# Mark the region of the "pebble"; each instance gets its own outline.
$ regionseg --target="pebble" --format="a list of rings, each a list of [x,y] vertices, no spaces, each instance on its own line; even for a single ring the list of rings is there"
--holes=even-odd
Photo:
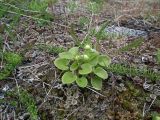
[[[7,92],[10,88],[8,84],[6,84],[3,88],[2,90],[5,92]]]
[[[142,56],[141,61],[144,63],[149,63],[149,60],[147,56]]]
[[[22,120],[27,120],[30,116],[30,114],[28,113],[24,113],[23,115],[19,116],[19,119]]]
[[[78,100],[72,99],[71,104],[73,105],[77,105],[78,102],[76,101]]]
[[[150,94],[150,98],[152,99],[156,99],[157,95],[153,94]]]
[[[146,100],[147,102],[151,102],[151,98],[149,97],[147,97]]]

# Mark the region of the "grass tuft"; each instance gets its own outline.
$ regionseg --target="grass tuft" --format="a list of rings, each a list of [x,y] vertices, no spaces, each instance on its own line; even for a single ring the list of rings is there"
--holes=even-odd
[[[146,69],[139,69],[136,67],[129,66],[129,67],[119,64],[112,64],[106,69],[109,69],[107,70],[117,74],[123,75],[138,76],[144,77],[149,79],[153,81],[160,80],[160,74],[158,73],[153,72],[152,70]]]

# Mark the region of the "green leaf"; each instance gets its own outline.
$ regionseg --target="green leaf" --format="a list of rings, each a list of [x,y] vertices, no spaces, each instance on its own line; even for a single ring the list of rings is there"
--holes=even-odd
[[[71,72],[65,72],[62,77],[62,83],[65,84],[70,84],[74,82],[75,80],[76,82],[77,76]]]
[[[108,78],[108,74],[103,68],[99,67],[98,67],[93,71],[94,73],[95,74],[99,77],[103,79],[107,79]]]
[[[70,67],[71,72],[72,71],[77,70],[79,66],[77,61],[76,61],[72,63]]]
[[[152,116],[152,120],[160,120],[160,115],[156,114],[153,114]]]
[[[92,65],[88,64],[90,63],[84,63],[86,64],[82,64],[81,67],[83,69],[79,70],[79,74],[83,74],[82,75],[91,73],[92,71]]]
[[[96,50],[92,49],[93,50],[87,50],[84,52],[87,56],[88,54],[89,59],[86,61],[93,66],[96,66],[98,63],[98,58],[99,54]]]
[[[98,63],[98,57],[97,56],[95,57],[91,58],[93,59],[88,60],[88,63],[92,65],[92,66],[96,66]]]
[[[74,56],[78,54],[79,48],[80,47],[71,47],[73,48],[69,49],[69,52]]]
[[[91,79],[91,83],[94,89],[99,90],[103,89],[102,88],[102,79],[98,77],[95,76],[95,77]]]
[[[111,58],[110,57],[105,55],[101,55],[100,57],[99,55],[99,60],[98,61],[99,65],[106,67],[108,67],[111,63]]]
[[[59,57],[62,58],[68,59],[71,60],[74,58],[74,54],[73,56],[72,53],[68,52],[61,52],[63,53],[59,53]]]
[[[69,60],[61,58],[57,58],[54,62],[55,65],[58,69],[63,70],[68,70],[69,66],[68,68]]]
[[[81,77],[81,78],[76,79],[76,83],[77,83],[79,87],[83,87],[83,88],[87,86],[88,82],[88,81],[85,77]]]

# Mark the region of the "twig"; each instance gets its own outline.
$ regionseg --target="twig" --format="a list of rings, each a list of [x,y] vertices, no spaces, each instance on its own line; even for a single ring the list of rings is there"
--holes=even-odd
[[[39,105],[38,109],[40,109],[47,100],[48,97],[53,87],[51,87],[48,92],[47,92],[45,97],[43,101],[44,102],[40,104],[42,105]]]
[[[67,116],[65,119],[67,120],[67,118],[71,116],[73,114],[81,108],[79,106],[78,108],[74,110],[69,114]]]
[[[88,86],[86,88],[90,90],[103,97],[107,97],[106,96],[100,93]]]
[[[145,110],[146,106],[146,102],[144,105],[143,110],[143,117],[144,117],[146,113],[150,110],[151,107],[154,103],[157,97],[155,97],[152,101],[147,110]]]

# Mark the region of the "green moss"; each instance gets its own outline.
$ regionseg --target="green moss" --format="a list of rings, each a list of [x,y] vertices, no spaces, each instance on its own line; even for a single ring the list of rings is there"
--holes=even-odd
[[[22,57],[18,54],[10,52],[4,52],[6,53],[2,53],[0,57],[0,61],[1,60],[3,59],[5,64],[4,63],[4,67],[0,72],[0,80],[2,80],[8,77],[15,68],[15,67],[21,63],[22,59]]]
[[[5,52],[4,54],[4,58],[7,64],[9,64],[13,66],[14,67],[19,64],[21,63],[22,59],[20,55],[12,52]]]

